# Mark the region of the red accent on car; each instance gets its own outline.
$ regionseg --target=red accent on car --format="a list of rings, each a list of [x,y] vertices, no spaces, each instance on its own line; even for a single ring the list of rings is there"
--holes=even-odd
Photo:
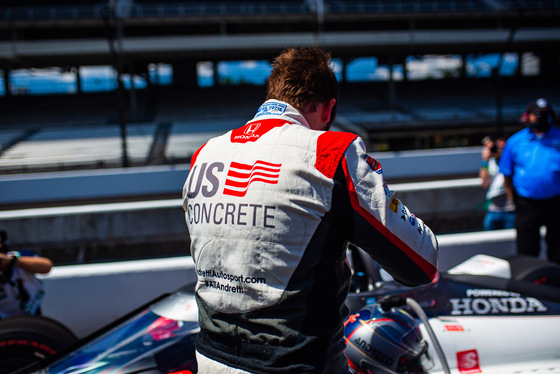
[[[480,368],[479,359],[478,353],[476,349],[471,350],[456,352],[457,362],[457,367],[460,373],[465,374],[481,373],[482,372]]]
[[[147,332],[153,339],[157,341],[171,338],[175,336],[174,331],[178,330],[180,329],[179,322],[175,320],[161,317],[156,320],[148,327]]]

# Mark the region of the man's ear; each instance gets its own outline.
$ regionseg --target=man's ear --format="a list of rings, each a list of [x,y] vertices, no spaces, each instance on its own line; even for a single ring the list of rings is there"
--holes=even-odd
[[[329,100],[328,105],[324,105],[323,108],[323,110],[321,114],[321,118],[324,123],[329,123],[331,114],[332,114],[332,110],[336,103],[336,99],[333,98]]]

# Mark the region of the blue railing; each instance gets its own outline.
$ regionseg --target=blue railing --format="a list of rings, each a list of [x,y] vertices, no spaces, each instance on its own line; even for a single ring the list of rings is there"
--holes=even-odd
[[[357,1],[324,0],[325,14],[395,14],[410,13],[414,14],[452,12],[493,12],[509,10],[527,10],[560,11],[560,0],[407,0]],[[124,12],[129,17],[134,18],[157,17],[196,17],[225,16],[302,15],[314,13],[315,5],[315,0],[307,1],[272,1],[186,2],[135,3]],[[108,7],[104,4],[96,5],[81,5],[0,7],[0,20],[38,20],[91,19],[101,18],[108,14]]]

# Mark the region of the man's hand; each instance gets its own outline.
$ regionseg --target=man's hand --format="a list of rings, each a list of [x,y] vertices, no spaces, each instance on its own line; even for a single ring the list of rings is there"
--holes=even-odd
[[[504,176],[504,187],[506,191],[507,198],[507,202],[509,206],[514,206],[514,197],[513,180],[511,176]]]
[[[491,148],[487,146],[484,146],[482,150],[481,155],[482,160],[486,161],[490,161],[489,160],[492,155]]]
[[[12,259],[12,256],[8,256],[6,253],[0,252],[0,265],[8,264]]]
[[[13,257],[6,254],[7,253],[0,252],[0,273],[5,273],[7,270],[13,258]]]

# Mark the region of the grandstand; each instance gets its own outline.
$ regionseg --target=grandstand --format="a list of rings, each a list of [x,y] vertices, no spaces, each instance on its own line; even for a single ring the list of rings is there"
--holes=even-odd
[[[455,147],[453,146],[478,146],[485,135],[501,132],[507,136],[521,128],[518,119],[528,101],[540,96],[548,97],[555,106],[560,105],[560,95],[554,87],[508,87],[503,98],[502,123],[497,122],[495,93],[479,86],[455,83],[456,88],[444,88],[439,81],[398,87],[398,104],[392,107],[382,94],[377,94],[365,84],[347,84],[342,86],[341,102],[334,128],[360,133],[371,152]],[[20,98],[4,109],[0,137],[0,172],[13,173],[113,167],[121,167],[121,136],[116,95],[98,95],[69,97],[53,96]],[[184,92],[180,89],[168,88],[159,92],[157,101],[151,102],[142,94],[138,94],[141,111],[130,117],[126,133],[130,166],[187,163],[195,150],[211,137],[242,125],[253,116],[264,97],[264,87],[230,87]],[[449,95],[449,90],[456,90],[455,95]]]
[[[118,147],[119,142],[129,147],[131,165],[186,162],[199,143],[213,134],[236,126],[251,116],[263,97],[262,87],[244,84],[227,86],[217,77],[220,61],[256,59],[268,61],[287,45],[315,45],[328,49],[341,64],[342,97],[337,128],[362,134],[371,151],[415,149],[478,145],[481,138],[489,133],[510,134],[519,129],[518,118],[527,102],[539,96],[545,96],[554,104],[560,102],[555,85],[559,82],[560,4],[557,0],[431,0],[362,1],[358,0],[218,1],[89,0],[78,3],[62,0],[5,0],[0,6],[0,62],[4,92],[0,99],[0,172],[11,173],[120,166],[127,157]],[[77,85],[66,95],[28,95],[28,89],[14,86],[11,74],[19,69],[37,69],[54,66],[74,76]],[[111,65],[116,73],[145,81],[148,87],[119,92],[115,82],[113,91],[85,92],[80,66]],[[416,79],[411,64],[434,55],[459,58],[457,68],[441,72],[439,79]],[[387,70],[385,79],[351,82],[347,67],[362,57],[373,58]],[[492,53],[500,58],[485,77],[470,77],[468,69],[474,57]],[[173,83],[163,87],[151,79],[150,65],[166,63],[173,68]],[[214,69],[214,87],[204,88],[198,85],[197,66],[202,60]],[[517,60],[513,74],[500,75],[505,53]],[[88,139],[88,150],[77,156],[74,145],[81,139]],[[538,67],[532,72],[526,72],[528,55]],[[101,139],[112,152],[97,146],[93,139]],[[50,149],[60,150],[60,157]]]

